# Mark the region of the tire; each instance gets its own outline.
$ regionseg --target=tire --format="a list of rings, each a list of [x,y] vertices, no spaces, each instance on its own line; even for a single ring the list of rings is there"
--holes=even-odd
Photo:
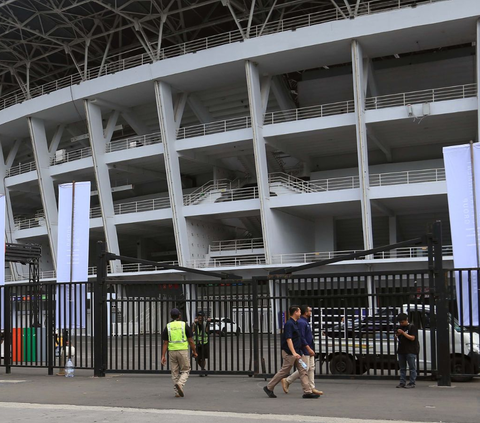
[[[454,356],[456,357],[451,357],[451,369],[452,375],[451,379],[455,382],[467,382],[472,380],[474,376],[462,375],[463,374],[473,374],[473,367],[469,358],[465,357],[462,361],[462,357],[458,356]]]
[[[354,374],[355,366],[354,360],[349,356],[345,354],[336,354],[330,361],[330,372],[333,374]]]

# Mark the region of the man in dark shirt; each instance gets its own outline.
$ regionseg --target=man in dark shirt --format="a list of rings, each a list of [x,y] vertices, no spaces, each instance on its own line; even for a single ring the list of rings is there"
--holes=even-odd
[[[304,338],[302,337],[298,328],[297,322],[300,317],[301,313],[299,306],[290,306],[289,311],[290,319],[285,323],[281,346],[283,363],[281,370],[275,374],[263,391],[271,398],[277,398],[273,391],[275,387],[281,380],[289,375],[293,365],[299,371],[302,387],[304,391],[303,398],[319,398],[319,394],[314,394],[310,386],[306,369],[307,365],[304,368],[300,362],[302,350],[307,344]]]
[[[397,386],[397,388],[415,388],[415,385],[417,373],[416,368],[417,356],[419,352],[418,331],[414,325],[409,323],[407,314],[402,313],[397,316],[397,320],[400,326],[397,330],[395,335],[398,341],[397,351],[400,370],[400,382]],[[406,385],[406,370],[407,362],[409,367],[410,375],[409,383]]]
[[[312,331],[309,320],[310,320],[312,309],[307,305],[300,306],[301,316],[297,322],[300,334],[308,344],[302,348],[302,360],[308,365],[307,372],[310,386],[314,394],[323,395],[323,392],[316,389],[314,377],[315,377],[315,351],[314,340]],[[289,387],[300,375],[297,370],[287,378],[282,379],[282,386],[285,393],[289,393]]]

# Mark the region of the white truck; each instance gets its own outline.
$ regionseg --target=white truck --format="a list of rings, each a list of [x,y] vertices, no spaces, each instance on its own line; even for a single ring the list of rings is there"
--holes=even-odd
[[[396,354],[396,342],[393,329],[386,332],[378,331],[373,332],[374,337],[369,337],[373,333],[360,332],[361,337],[336,337],[328,336],[323,331],[315,341],[321,364],[327,363],[331,374],[362,374],[374,368],[394,369],[397,361]],[[479,374],[480,356],[480,336],[477,332],[463,331],[456,320],[449,315],[449,333],[452,373],[456,375],[456,380],[470,380],[473,374]],[[430,307],[426,305],[422,307],[408,304],[402,307],[403,311],[409,315],[409,321],[418,328],[418,339],[420,347],[418,372],[428,372],[432,370],[432,333],[430,327]]]

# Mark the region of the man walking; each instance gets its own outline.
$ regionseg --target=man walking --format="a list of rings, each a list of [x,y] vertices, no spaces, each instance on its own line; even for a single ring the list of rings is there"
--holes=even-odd
[[[194,357],[197,357],[195,345],[193,341],[192,332],[185,322],[180,320],[181,314],[177,308],[173,308],[170,313],[172,320],[165,328],[162,334],[163,344],[161,361],[162,365],[166,365],[166,353],[168,348],[169,354],[169,361],[171,370],[171,374],[174,385],[175,397],[184,397],[184,387],[189,375],[190,369],[190,360],[188,352],[188,346],[190,345]]]
[[[402,313],[397,316],[397,320],[400,326],[395,333],[398,343],[397,351],[400,370],[400,383],[395,387],[400,388],[415,388],[417,372],[416,370],[417,358],[419,352],[418,331],[414,325],[409,323],[407,314]],[[409,383],[406,385],[406,372],[407,362],[410,373]]]
[[[302,350],[302,359],[307,365],[307,373],[310,387],[313,393],[319,395],[323,395],[323,392],[316,389],[315,386],[315,356],[313,335],[309,321],[313,310],[307,305],[300,306],[301,316],[297,322],[298,327],[301,337],[305,340],[306,345]],[[287,378],[283,378],[281,381],[284,392],[288,394],[290,385],[300,377],[299,371],[297,370]]]
[[[203,311],[199,311],[195,319],[193,327],[193,336],[196,347],[196,350],[198,355],[196,359],[198,365],[202,371],[200,377],[207,376],[207,373],[202,373],[205,372],[206,360],[209,359],[209,327],[211,320],[209,317],[205,322],[205,314]]]
[[[302,348],[306,346],[307,344],[300,334],[297,322],[301,314],[299,306],[290,306],[289,311],[290,319],[285,323],[281,346],[283,363],[282,368],[274,376],[267,385],[263,388],[265,393],[271,398],[276,398],[274,391],[275,386],[283,379],[288,376],[293,366],[297,368],[301,382],[304,391],[303,398],[319,398],[319,394],[314,394],[309,384],[308,378],[306,370],[300,363]]]

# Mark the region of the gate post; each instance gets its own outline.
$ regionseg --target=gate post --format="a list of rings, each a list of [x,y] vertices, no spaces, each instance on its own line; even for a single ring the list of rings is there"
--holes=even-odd
[[[443,267],[442,242],[442,226],[441,221],[435,221],[433,229],[434,261],[434,276],[436,303],[437,335],[437,355],[439,379],[438,380],[438,386],[451,386],[450,346],[449,345],[448,311],[446,295],[447,293],[445,282],[445,275]]]
[[[55,330],[56,318],[55,309],[54,292],[56,295],[56,284],[46,284],[47,290],[47,314],[46,318],[47,334],[47,357],[48,375],[52,376],[54,372],[55,358],[55,352],[54,348],[55,338]]]
[[[107,268],[107,263],[105,245],[103,242],[97,242],[97,278],[94,284],[94,332],[93,336],[94,348],[94,377],[105,377],[105,364],[106,354],[104,354],[104,347],[107,343],[107,341],[104,337],[105,333],[104,327],[106,326],[107,322],[105,314],[105,307],[104,289],[106,280]]]
[[[6,375],[11,373],[11,343],[12,339],[11,316],[11,310],[10,305],[11,297],[10,288],[8,285],[4,285],[4,305],[3,303],[4,319],[4,363],[6,371]]]
[[[252,277],[252,292],[253,324],[253,353],[254,375],[259,374],[259,368],[260,370],[259,361],[259,318],[258,313],[259,309],[258,304],[258,281],[256,277]]]

